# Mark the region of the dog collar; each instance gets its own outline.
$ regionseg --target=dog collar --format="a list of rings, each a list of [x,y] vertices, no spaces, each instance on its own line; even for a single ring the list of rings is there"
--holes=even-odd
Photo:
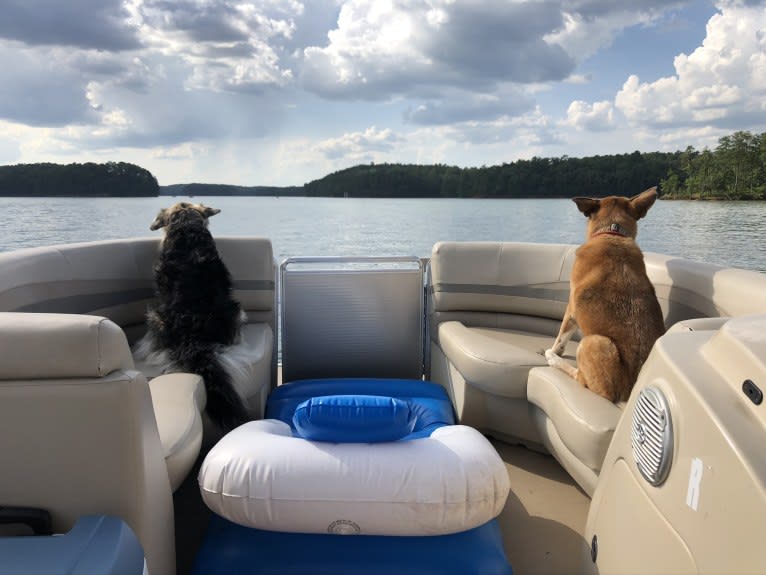
[[[593,233],[591,237],[594,237],[600,235],[613,235],[621,237],[629,237],[629,233],[618,223],[613,223],[600,229]]]

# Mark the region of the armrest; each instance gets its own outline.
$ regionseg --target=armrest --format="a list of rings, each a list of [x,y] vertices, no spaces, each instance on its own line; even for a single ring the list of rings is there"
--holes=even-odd
[[[161,443],[171,485],[174,491],[178,488],[191,469],[200,451],[203,433],[202,416],[206,403],[206,395],[203,379],[197,375],[185,373],[173,373],[159,376],[151,380],[149,385]]]
[[[121,328],[111,321],[99,316],[72,314],[1,312],[0,317],[0,380],[26,379],[100,378],[116,370],[132,370],[134,366],[127,340]]]

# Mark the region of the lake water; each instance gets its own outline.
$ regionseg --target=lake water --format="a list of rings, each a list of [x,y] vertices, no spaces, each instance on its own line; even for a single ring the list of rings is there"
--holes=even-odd
[[[404,255],[429,256],[434,243],[441,240],[489,240],[580,244],[584,238],[585,220],[571,200],[396,199],[290,198],[259,197],[200,197],[192,199],[222,209],[221,213],[209,220],[213,235],[256,235],[270,238],[278,261],[290,256],[365,255]],[[766,271],[766,203],[658,201],[639,224],[638,243],[642,249],[706,262]],[[155,198],[0,198],[3,224],[0,228],[0,251],[45,245],[128,237],[159,236],[160,232],[149,232],[149,226],[159,209],[184,198],[159,197]]]

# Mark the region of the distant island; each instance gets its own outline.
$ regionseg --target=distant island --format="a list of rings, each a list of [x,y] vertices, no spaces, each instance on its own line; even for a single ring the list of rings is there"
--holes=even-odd
[[[273,186],[244,186],[217,184],[189,183],[191,184],[177,184],[164,186],[160,186],[159,195],[164,196],[305,196],[304,186],[279,187]]]
[[[166,196],[274,196],[394,198],[569,198],[578,196],[633,195],[658,184],[661,199],[725,200],[766,200],[766,132],[759,135],[741,131],[720,139],[716,149],[698,151],[689,145],[684,151],[619,154],[587,157],[532,158],[499,165],[465,168],[440,164],[430,165],[375,163],[354,166],[298,186],[243,186],[219,184],[193,183],[159,186],[155,177],[147,170],[132,164],[117,162],[60,165],[47,163],[0,166],[0,196],[83,196],[87,197]]]
[[[62,165],[51,163],[21,164],[9,166],[0,166],[0,196],[33,197],[150,197],[159,195],[159,186],[157,180],[149,171],[133,164],[121,162],[109,162],[101,164],[91,163]]]

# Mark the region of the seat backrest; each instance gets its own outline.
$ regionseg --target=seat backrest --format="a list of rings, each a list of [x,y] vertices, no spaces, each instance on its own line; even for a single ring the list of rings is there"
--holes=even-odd
[[[471,326],[512,328],[519,317],[540,318],[548,321],[550,329],[557,330],[565,311],[569,292],[569,280],[576,246],[560,244],[537,244],[514,242],[439,242],[433,247],[429,273],[429,316],[432,335],[440,322],[457,320]]]
[[[766,313],[766,274],[750,270],[727,268],[712,264],[648,252],[644,254],[647,273],[654,286],[657,297],[663,312],[666,327],[670,327],[680,321],[697,318],[732,317]]]
[[[52,514],[54,532],[67,532],[81,515],[105,514],[120,517],[134,530],[144,548],[150,573],[174,574],[175,560],[172,495],[146,378],[135,370],[125,334],[115,323],[102,317],[68,314],[0,313],[0,499],[0,505],[44,508]]]
[[[124,330],[131,344],[145,333],[145,318],[147,306],[154,297],[153,268],[161,246],[160,237],[100,241],[25,249],[0,254],[0,311],[49,313],[90,314],[109,318]],[[276,297],[276,265],[270,239],[256,237],[218,237],[215,243],[233,279],[234,295],[241,303],[250,323],[267,322],[276,340],[277,328]],[[277,349],[274,345],[272,360],[272,386],[276,384]]]
[[[434,246],[430,266],[430,300],[429,304],[430,328],[443,321],[458,320],[470,325],[480,325],[488,327],[514,327],[507,322],[517,321],[519,315],[555,320],[556,331],[565,310],[569,292],[569,280],[577,246],[558,244],[528,244],[516,242],[439,242]],[[755,271],[731,268],[645,251],[644,256],[648,278],[653,284],[668,328],[679,321],[703,317],[728,317],[766,313],[766,275]]]

